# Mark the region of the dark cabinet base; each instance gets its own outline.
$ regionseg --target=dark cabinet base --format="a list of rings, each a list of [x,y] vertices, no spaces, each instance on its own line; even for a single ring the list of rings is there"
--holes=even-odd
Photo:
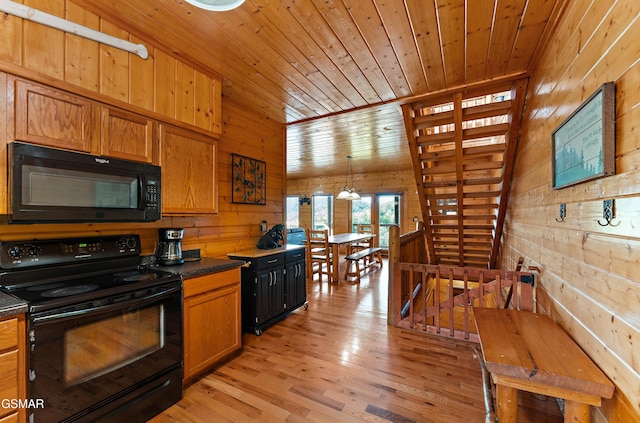
[[[285,251],[275,251],[268,255],[255,258],[241,255],[228,255],[232,258],[249,261],[251,265],[242,268],[242,324],[244,332],[252,332],[259,336],[268,327],[282,320],[290,313],[303,306],[307,309],[306,292],[306,264],[304,248]]]

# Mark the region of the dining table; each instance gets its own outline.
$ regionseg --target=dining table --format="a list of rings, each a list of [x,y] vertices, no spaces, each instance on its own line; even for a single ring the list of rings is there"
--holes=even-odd
[[[350,245],[359,242],[368,240],[373,238],[376,234],[347,233],[341,233],[328,236],[328,242],[332,250],[333,257],[332,268],[332,280],[336,281],[340,280],[340,268],[339,251],[341,245]]]

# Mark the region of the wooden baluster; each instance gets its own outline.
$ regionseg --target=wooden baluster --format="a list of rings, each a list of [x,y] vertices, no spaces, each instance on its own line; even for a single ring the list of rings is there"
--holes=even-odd
[[[439,266],[436,270],[436,275],[435,298],[435,303],[437,307],[437,311],[435,314],[435,319],[436,333],[440,334],[441,329],[440,314],[441,310],[440,309],[441,300],[440,296],[441,282],[441,275]]]
[[[448,290],[449,318],[449,322],[450,336],[454,337],[454,326],[455,322],[454,315],[454,303],[453,280],[454,278],[453,273],[453,269],[449,267],[449,283]]]
[[[413,296],[414,288],[414,275],[415,271],[413,266],[411,266],[411,268],[409,276],[409,308],[410,324],[410,328],[413,329],[414,327],[414,318],[415,320],[414,312],[414,308],[413,304],[414,300]]]
[[[423,320],[423,331],[427,331],[427,278],[427,274],[424,270],[421,274],[422,288],[423,308],[422,306]]]
[[[469,339],[469,301],[468,278],[468,274],[465,270],[464,277],[463,295],[464,301],[464,333],[465,339]]]

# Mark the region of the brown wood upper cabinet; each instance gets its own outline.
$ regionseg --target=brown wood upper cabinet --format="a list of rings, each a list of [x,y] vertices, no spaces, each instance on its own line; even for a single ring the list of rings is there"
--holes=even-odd
[[[159,127],[160,137],[160,165],[162,169],[162,214],[172,214],[176,215],[217,213],[217,142],[212,138],[184,129],[160,123]]]
[[[16,140],[47,146],[85,152],[91,152],[92,147],[91,138],[91,116],[92,102],[80,97],[44,86],[21,80],[10,78],[9,81],[15,80],[15,136]]]
[[[151,163],[153,159],[153,135],[154,121],[146,117],[132,113],[106,106],[101,106],[101,132],[100,154],[106,156],[124,159]]]

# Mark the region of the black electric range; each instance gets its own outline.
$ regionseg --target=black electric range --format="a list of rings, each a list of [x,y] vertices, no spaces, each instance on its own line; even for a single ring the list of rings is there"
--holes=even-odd
[[[116,236],[47,240],[0,242],[0,287],[6,292],[29,303],[29,312],[36,312],[128,292],[134,294],[138,290],[181,280],[180,276],[172,273],[140,266],[141,258],[140,240],[137,235]]]

